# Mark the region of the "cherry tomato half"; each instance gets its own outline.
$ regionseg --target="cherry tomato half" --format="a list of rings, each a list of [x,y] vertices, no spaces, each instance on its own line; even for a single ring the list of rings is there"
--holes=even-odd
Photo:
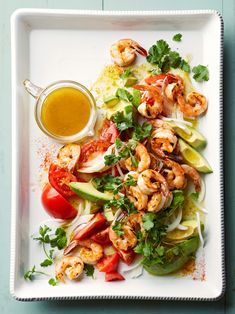
[[[111,121],[107,119],[106,119],[103,124],[100,134],[100,139],[103,140],[104,140],[112,144],[115,143],[116,140],[119,135],[119,132],[115,124]]]
[[[119,255],[118,253],[114,253],[116,254],[106,256],[101,259],[96,265],[99,271],[102,272],[108,272],[115,271],[117,268],[119,261]]]
[[[125,279],[121,274],[116,271],[110,271],[112,272],[107,272],[105,275],[105,281],[107,282],[112,281],[116,281],[125,280]]]
[[[73,239],[74,240],[83,240],[90,237],[96,232],[100,231],[101,229],[105,227],[106,223],[106,219],[105,218],[101,213],[97,213],[85,226],[85,227],[78,231],[78,233],[76,233]]]
[[[52,163],[50,166],[48,175],[49,181],[52,187],[57,190],[60,194],[66,198],[69,197],[73,196],[76,194],[70,189],[69,184],[71,182],[77,182],[77,178],[74,175],[64,168],[60,167],[59,165],[55,164]]]
[[[44,208],[49,215],[59,219],[73,219],[77,214],[77,210],[60,194],[49,184],[47,184],[44,188],[41,197],[41,201]]]
[[[120,257],[127,265],[131,265],[134,260],[136,256],[136,253],[132,250],[119,250],[117,251]]]
[[[102,245],[106,245],[111,243],[110,239],[109,238],[109,227],[107,227],[107,228],[95,234],[91,237],[92,240]]]

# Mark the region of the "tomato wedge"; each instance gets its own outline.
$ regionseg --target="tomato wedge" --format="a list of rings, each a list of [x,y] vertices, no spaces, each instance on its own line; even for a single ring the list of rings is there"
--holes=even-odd
[[[102,272],[108,272],[115,271],[117,268],[119,261],[119,255],[118,253],[114,253],[116,254],[106,256],[101,259],[96,265],[99,271]]]
[[[52,187],[57,190],[60,194],[66,198],[69,197],[73,196],[76,194],[70,189],[69,184],[71,182],[77,182],[77,178],[74,175],[64,168],[63,168],[56,164],[52,163],[50,166],[48,175],[49,181]]]
[[[82,240],[86,239],[90,237],[96,232],[100,231],[101,229],[105,227],[106,223],[106,219],[105,218],[101,213],[97,213],[85,226],[85,227],[78,231],[75,235],[73,239],[74,240]]]
[[[177,79],[175,75],[171,74],[158,74],[160,75],[156,75],[150,76],[146,78],[145,77],[145,82],[150,85],[153,85],[160,81],[162,81],[167,78],[168,82],[168,83],[172,83],[177,81]]]
[[[97,140],[92,140],[86,143],[81,147],[81,151],[79,161],[79,163],[83,163],[89,160],[89,158],[93,158],[96,157],[91,155],[95,155],[97,153],[102,153],[106,151],[110,145],[110,142],[100,139]]]
[[[132,250],[119,250],[117,251],[120,257],[127,265],[131,265],[134,260],[136,256],[136,253]]]
[[[113,281],[118,281],[125,280],[125,279],[121,274],[116,271],[110,271],[112,272],[107,272],[105,275],[105,280],[106,282]]]
[[[107,227],[107,228],[95,234],[91,237],[92,240],[102,245],[106,245],[111,243],[110,239],[109,238],[109,227]]]
[[[41,197],[41,201],[44,208],[49,215],[59,219],[73,219],[77,214],[77,210],[60,194],[49,184],[47,184],[44,188]]]
[[[103,124],[100,134],[100,139],[103,140],[104,140],[112,144],[115,143],[116,140],[119,135],[119,132],[114,122],[110,121],[111,120],[106,119]]]

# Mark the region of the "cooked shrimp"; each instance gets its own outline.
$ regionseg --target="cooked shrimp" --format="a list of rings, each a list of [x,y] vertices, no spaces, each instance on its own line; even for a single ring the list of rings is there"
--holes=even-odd
[[[155,155],[151,153],[149,153],[151,161],[150,165],[150,169],[156,170],[156,171],[160,172],[162,168],[163,164],[162,160],[158,157]]]
[[[82,259],[84,263],[89,264],[96,264],[103,256],[103,250],[102,246],[94,241],[90,240],[86,240],[82,241],[79,241],[79,245],[82,246],[79,253],[80,254],[80,258]]]
[[[81,258],[77,256],[67,256],[65,257],[64,257],[56,263],[55,270],[55,275],[58,280],[63,282],[65,281],[64,276],[65,275],[69,278],[67,279],[73,280],[77,278],[82,273],[84,268],[84,264]]]
[[[178,95],[177,99],[179,106],[180,109],[186,117],[197,117],[202,114],[207,110],[207,101],[204,95],[201,94],[196,92],[192,92],[187,95],[186,100],[185,99],[183,95]]]
[[[159,192],[157,192],[152,195],[148,203],[147,210],[149,212],[157,212],[164,208],[164,206],[166,202],[166,196]]]
[[[143,144],[138,143],[135,149],[135,155],[133,155],[137,158],[138,162],[138,166],[136,167],[132,164],[132,160],[131,157],[125,160],[125,167],[130,171],[136,171],[141,172],[144,170],[149,168],[150,164],[150,157],[146,148]]]
[[[173,102],[177,101],[177,98],[178,96],[183,94],[184,90],[184,86],[181,84],[183,83],[175,82],[167,85],[165,89],[165,94],[167,98]]]
[[[131,39],[122,39],[112,45],[110,49],[110,53],[113,61],[118,65],[122,67],[128,66],[134,62],[136,58],[136,54],[138,53],[146,57],[148,52],[135,41]]]
[[[133,230],[130,226],[126,225],[123,225],[122,230],[124,233],[124,234],[120,236],[116,234],[116,233],[112,228],[112,224],[111,227],[109,230],[109,237],[114,247],[120,250],[127,250],[133,248],[137,243],[137,239],[135,234]]]
[[[198,192],[202,191],[201,190],[201,178],[198,172],[197,171],[197,170],[190,166],[185,164],[181,165],[181,166],[183,169],[186,175],[188,175],[193,181],[195,187],[195,191]]]
[[[147,195],[150,195],[158,191],[158,192],[162,192],[165,196],[169,191],[168,186],[166,181],[164,177],[161,174],[154,170],[150,169],[149,169],[140,173],[137,183],[139,188],[142,192],[143,193]]]
[[[176,162],[167,158],[163,161],[163,162],[167,168],[163,170],[163,176],[164,176],[166,180],[170,190],[177,189],[181,189],[185,188],[186,182],[185,176],[185,172],[181,165],[180,165]]]
[[[68,168],[69,171],[73,170],[80,157],[80,153],[81,149],[80,150],[80,145],[76,144],[67,144],[60,149],[58,154],[57,157],[58,163],[61,167],[66,168]]]
[[[148,198],[146,194],[145,194],[140,190],[138,186],[131,186],[127,188],[126,189],[126,194],[129,200],[134,203],[135,208],[139,211],[144,210],[146,207],[148,202]]]
[[[163,102],[164,100],[160,90],[156,87],[147,85],[135,85],[134,88],[142,91],[141,99],[141,103],[138,107],[138,110],[141,115],[149,119],[155,119],[163,110]]]

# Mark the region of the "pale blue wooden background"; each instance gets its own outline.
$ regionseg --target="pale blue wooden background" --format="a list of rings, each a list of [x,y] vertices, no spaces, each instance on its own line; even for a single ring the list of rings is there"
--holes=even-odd
[[[235,0],[106,0],[5,0],[0,0],[0,109],[0,199],[0,308],[0,314],[6,314],[19,313],[17,314],[80,313],[162,313],[235,313],[235,205],[235,100]],[[225,155],[224,160],[225,180],[226,248],[227,287],[225,296],[218,302],[176,302],[124,300],[73,301],[37,302],[32,303],[18,302],[12,299],[9,294],[10,211],[11,167],[11,108],[10,85],[10,38],[9,17],[16,8],[27,8],[34,8],[96,9],[105,10],[147,10],[178,9],[215,9],[223,14],[225,26],[224,71],[224,136],[225,144],[224,151]]]

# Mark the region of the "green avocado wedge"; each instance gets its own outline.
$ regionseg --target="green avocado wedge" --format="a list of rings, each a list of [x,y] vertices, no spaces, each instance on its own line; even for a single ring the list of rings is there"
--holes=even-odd
[[[206,138],[198,131],[195,128],[188,126],[181,127],[181,125],[173,122],[168,122],[170,125],[179,136],[193,147],[197,149],[201,149],[205,147],[207,143]]]
[[[144,269],[149,273],[156,276],[163,276],[177,271],[182,268],[189,259],[190,259],[191,255],[195,253],[199,245],[199,237],[194,237],[181,243],[167,250],[165,254],[166,256],[166,261],[162,264],[158,264],[144,265]]]
[[[86,183],[82,182],[71,182],[69,185],[72,191],[73,191],[80,197],[86,200],[88,200],[92,202],[102,202],[111,200],[113,197],[114,196],[110,193],[103,193],[99,191],[95,188],[91,182]]]
[[[178,142],[180,151],[184,159],[189,165],[193,167],[200,172],[205,173],[209,173],[213,172],[213,171],[207,160],[197,151],[183,140],[179,138]]]

